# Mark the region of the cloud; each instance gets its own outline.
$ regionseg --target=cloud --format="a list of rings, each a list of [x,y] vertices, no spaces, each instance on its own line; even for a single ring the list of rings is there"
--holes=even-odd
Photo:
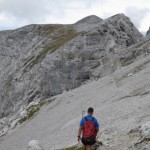
[[[3,29],[5,25],[7,30],[10,25],[10,29],[11,29],[23,26],[29,24],[35,24],[54,23],[73,23],[88,15],[92,15],[91,14],[90,10],[92,6],[98,2],[103,3],[108,0],[58,0],[0,0],[0,29]]]
[[[51,15],[52,13],[52,11],[57,14],[56,8],[56,4],[60,12],[62,7],[60,3],[57,4],[52,1],[51,3],[47,0],[38,1],[38,0],[5,0],[1,0],[0,3],[0,11],[1,13],[5,13],[6,15],[10,15],[16,18],[16,20],[20,20],[21,21],[25,20],[30,22],[31,21],[35,22],[36,21],[44,21],[46,15],[50,13]],[[10,17],[9,19],[11,19]],[[53,9],[50,9],[51,8]]]
[[[29,0],[0,0],[0,13],[4,13],[7,15],[5,16],[10,15],[16,18],[16,20],[24,21],[23,20],[30,22],[38,22],[45,21],[46,17],[52,15],[58,17],[59,17],[63,16],[66,9],[72,9],[72,10],[76,9],[76,10],[81,8],[84,9],[88,9],[86,8],[91,7],[92,4],[97,2],[98,0],[74,0],[76,1],[72,0],[67,1],[65,0]],[[104,0],[100,0],[102,2],[104,2]],[[10,17],[9,19],[11,19]]]
[[[131,19],[134,23],[137,28],[140,28],[141,26],[142,21],[147,14],[148,13],[150,12],[150,9],[146,8],[141,8],[143,9],[132,6],[129,6],[131,7],[127,7],[125,11],[125,14],[131,18]]]
[[[142,19],[146,22],[145,18],[150,18],[145,14],[148,14],[150,7],[150,2],[146,0],[127,0],[123,1],[117,0],[0,0],[0,29],[4,29],[4,28],[8,29],[10,26],[10,29],[20,27],[29,24],[38,24],[59,23],[64,24],[73,23],[89,15],[96,15],[102,18],[103,19],[107,18],[118,13],[124,13],[131,18],[131,19],[135,25],[143,30],[145,25],[142,23]]]

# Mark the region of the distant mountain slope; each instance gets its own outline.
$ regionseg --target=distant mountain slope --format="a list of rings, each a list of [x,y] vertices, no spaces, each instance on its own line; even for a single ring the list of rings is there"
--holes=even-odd
[[[89,16],[72,25],[31,25],[20,28],[16,30],[0,32],[0,79],[0,114],[1,118],[5,117],[12,113],[17,111],[31,102],[39,99],[43,99],[62,93],[65,89],[66,91],[80,86],[86,81],[92,78],[100,78],[108,75],[112,73],[117,69],[127,64],[122,59],[125,52],[127,56],[130,52],[126,48],[141,41],[142,36],[140,33],[131,22],[129,18],[122,14],[118,14],[105,20],[103,20],[95,16]],[[123,54],[119,55],[123,48]],[[132,62],[135,58],[137,57],[132,57]]]

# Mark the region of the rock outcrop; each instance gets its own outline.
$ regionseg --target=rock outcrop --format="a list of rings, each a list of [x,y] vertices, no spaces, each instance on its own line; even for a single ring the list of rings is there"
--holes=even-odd
[[[127,17],[123,14],[118,14],[109,18],[104,21],[105,22],[108,24],[110,30],[110,34],[111,33],[114,38],[115,36],[115,42],[120,45],[124,45],[129,46],[136,43],[140,41],[142,36],[139,32],[138,30],[130,20],[131,19]]]
[[[138,150],[148,150],[150,146],[150,122],[148,122],[144,124],[137,128],[133,130],[131,130],[129,134],[131,139],[133,142],[132,146],[129,147],[128,150],[133,150],[131,149]]]

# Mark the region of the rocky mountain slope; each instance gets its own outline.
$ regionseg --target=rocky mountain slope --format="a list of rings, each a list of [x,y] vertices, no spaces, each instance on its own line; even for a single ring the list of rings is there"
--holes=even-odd
[[[38,113],[31,118],[25,122],[18,126],[8,134],[0,138],[0,149],[13,150],[26,150],[29,141],[34,140],[39,140],[43,146],[44,150],[56,149],[60,149],[68,147],[73,145],[77,145],[77,135],[78,125],[80,120],[82,116],[82,110],[86,110],[90,106],[94,107],[95,111],[94,115],[99,121],[101,126],[100,131],[98,135],[98,140],[102,142],[103,146],[100,146],[100,150],[149,150],[150,142],[149,138],[150,134],[150,99],[150,80],[149,76],[150,72],[150,56],[148,55],[131,64],[120,69],[111,74],[96,81],[90,81],[80,87],[75,89],[68,92],[65,92],[59,95],[49,99],[50,103],[48,103],[42,107]]]
[[[71,25],[31,25],[12,31],[0,31],[0,85],[0,135],[3,136],[0,140],[0,149],[22,150],[26,149],[26,143],[33,139],[41,140],[46,150],[53,148],[55,149],[65,147],[76,143],[76,132],[81,115],[81,108],[85,109],[92,105],[96,110],[95,115],[101,120],[102,124],[101,140],[103,144],[102,148],[114,150],[119,149],[143,149],[149,146],[149,135],[143,134],[145,131],[149,133],[149,126],[145,130],[144,126],[149,120],[149,83],[148,85],[149,77],[150,47],[149,30],[144,38],[129,19],[123,14],[118,14],[105,20],[95,16],[89,16]],[[51,97],[59,94],[62,94],[53,98]],[[8,135],[4,136],[7,132],[11,132]],[[77,89],[70,91],[76,87]],[[144,127],[140,127],[142,124]],[[12,131],[16,126],[16,129]],[[85,85],[89,81],[89,83]]]
[[[118,14],[103,21],[103,20],[95,16],[90,16],[72,25],[31,25],[12,31],[0,31],[0,71],[1,69],[0,78],[0,114],[1,118],[7,116],[11,113],[17,111],[22,105],[26,105],[31,102],[38,99],[42,99],[62,93],[62,91],[72,89],[80,86],[83,82],[92,78],[99,78],[114,72],[115,70],[123,65],[120,60],[123,56],[125,52],[128,52],[127,47],[140,41],[142,36],[130,20],[130,19],[122,14]],[[122,48],[124,52],[117,51],[115,55],[111,52],[117,47]]]

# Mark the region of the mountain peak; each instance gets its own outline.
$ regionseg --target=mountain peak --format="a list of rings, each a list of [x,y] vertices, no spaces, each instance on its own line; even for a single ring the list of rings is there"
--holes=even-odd
[[[130,41],[139,41],[141,39],[142,35],[132,22],[129,17],[128,17],[122,13],[118,14],[117,14],[106,19],[105,22],[112,26],[114,26],[114,27],[118,29],[116,30],[123,32],[123,33],[127,33],[127,35],[131,35],[128,37],[132,37],[132,40]]]
[[[76,24],[90,23],[98,23],[102,21],[102,20],[104,20],[99,17],[95,15],[92,15],[88,16],[82,19],[75,23]]]
[[[123,13],[119,13],[113,16],[111,17],[128,17]]]
[[[107,20],[115,20],[113,21],[122,19],[125,20],[130,20],[129,17],[128,17],[124,14],[123,13],[119,13],[119,14],[114,15],[106,19]]]

